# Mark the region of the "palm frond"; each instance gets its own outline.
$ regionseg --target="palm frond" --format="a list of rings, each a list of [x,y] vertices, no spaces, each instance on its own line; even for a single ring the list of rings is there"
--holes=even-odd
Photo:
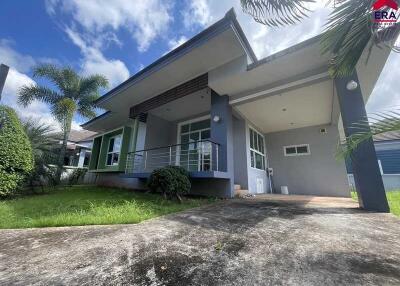
[[[95,94],[88,95],[81,98],[80,99],[78,102],[78,107],[77,112],[82,116],[90,119],[95,117],[96,116],[95,107],[95,100],[99,98],[99,96],[97,93],[93,93]]]
[[[80,91],[79,93],[83,95],[88,95],[97,94],[98,96],[98,90],[101,88],[107,88],[108,86],[108,79],[101,75],[92,75],[90,76],[81,78],[80,85]]]
[[[330,68],[330,72],[333,77],[340,77],[350,75],[354,70],[356,65],[365,49],[371,41],[372,37],[370,12],[371,2],[364,0],[345,0],[333,10],[328,21],[325,25],[326,29],[321,41],[322,49],[322,53],[330,53],[333,57]]]
[[[79,76],[71,67],[59,68],[58,66],[51,64],[40,64],[34,68],[33,73],[34,77],[43,77],[49,80],[58,87],[59,90],[65,95],[69,97],[73,96],[77,91],[79,84]]]
[[[57,102],[61,97],[62,96],[55,91],[54,91],[49,88],[33,84],[29,85],[27,85],[20,88],[19,93],[18,99],[18,103],[25,107],[29,105],[32,101],[37,100],[50,104],[53,104]]]
[[[74,100],[66,97],[57,102],[57,103],[52,105],[51,108],[51,112],[54,117],[61,123],[61,127],[63,128],[68,127],[71,123],[74,114],[77,109],[77,105]]]
[[[260,23],[270,26],[275,27],[288,25],[295,24],[299,22],[303,19],[307,17],[310,10],[307,8],[308,4],[316,2],[313,0],[241,0],[241,5],[244,12],[252,16],[254,20]]]
[[[31,118],[29,118],[23,122],[23,127],[30,141],[34,155],[35,161],[39,160],[44,159],[44,156],[52,151],[54,145],[56,144],[57,140],[54,135],[54,131],[52,127],[44,123],[39,122]]]
[[[354,134],[346,138],[346,141],[340,149],[338,153],[338,157],[350,158],[353,152],[357,150],[360,146],[360,145],[369,140],[372,140],[374,136],[386,133],[400,130],[400,111],[396,110],[392,111],[386,111],[379,113],[375,113],[371,115],[369,119],[367,118],[359,122],[355,123],[350,127],[354,132]]]

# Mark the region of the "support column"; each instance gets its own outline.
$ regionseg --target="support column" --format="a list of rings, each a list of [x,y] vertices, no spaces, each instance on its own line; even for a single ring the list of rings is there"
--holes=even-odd
[[[218,161],[219,167],[219,171],[227,172],[230,178],[226,184],[225,193],[227,197],[233,197],[233,125],[232,108],[229,104],[229,98],[227,95],[219,96],[215,91],[211,90],[211,141],[219,143],[219,156]],[[219,121],[215,122],[214,117],[219,117]]]
[[[389,212],[389,208],[383,183],[379,168],[373,140],[371,139],[362,143],[353,153],[351,158],[354,177],[356,188],[358,195],[360,207],[368,211]],[[357,73],[355,72],[352,76],[335,79],[335,82],[346,138],[362,130],[352,124],[366,120],[367,116]],[[355,90],[347,90],[347,84],[352,80],[359,84]]]

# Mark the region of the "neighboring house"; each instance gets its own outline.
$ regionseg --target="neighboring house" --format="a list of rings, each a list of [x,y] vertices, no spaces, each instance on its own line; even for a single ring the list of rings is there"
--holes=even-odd
[[[385,187],[386,190],[400,189],[400,130],[395,132],[388,132],[384,134],[380,135],[374,136],[374,143],[377,155],[378,162]],[[351,163],[349,159],[346,163],[350,185],[353,187],[355,186],[354,179],[352,172]]]
[[[320,37],[313,38],[260,60],[256,57],[231,9],[225,17],[179,47],[165,55],[101,97],[97,102],[98,107],[109,111],[82,125],[84,129],[99,132],[94,139],[89,171],[97,174],[97,184],[134,188],[145,188],[146,179],[154,169],[168,165],[180,165],[189,170],[192,181],[192,193],[232,198],[236,184],[252,193],[279,192],[287,186],[290,194],[337,196],[350,196],[345,163],[334,159],[342,127],[340,112],[348,112],[349,104],[337,99],[349,97],[347,91],[343,91],[343,84],[331,79],[328,73],[329,55],[321,55]],[[366,102],[391,51],[374,48],[367,64],[365,53],[357,66],[359,86]],[[354,107],[366,110],[363,104]],[[335,86],[341,87],[338,93]],[[353,89],[354,83],[347,90]]]
[[[64,167],[77,167],[81,168],[84,167],[88,167],[90,159],[92,145],[94,136],[98,133],[86,130],[71,130],[68,140],[67,145],[67,149],[66,154],[64,158]],[[56,143],[62,144],[62,134],[56,134],[56,139],[61,140]]]

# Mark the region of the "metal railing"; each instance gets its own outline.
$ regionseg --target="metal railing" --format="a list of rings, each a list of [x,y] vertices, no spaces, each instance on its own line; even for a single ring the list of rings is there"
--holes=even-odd
[[[194,171],[219,171],[219,144],[208,140],[204,140],[187,143],[172,145],[163,147],[147,149],[128,153],[126,167],[125,171],[127,174],[152,172],[155,169],[171,165],[180,166],[191,172]]]

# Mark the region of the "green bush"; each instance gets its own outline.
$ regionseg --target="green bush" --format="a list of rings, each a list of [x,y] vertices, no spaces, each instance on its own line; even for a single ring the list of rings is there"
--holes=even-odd
[[[188,172],[184,168],[175,166],[169,166],[154,170],[151,175],[148,182],[148,186],[152,191],[156,192],[160,192],[166,197],[176,197],[180,201],[182,201],[180,195],[186,194],[190,191],[191,185],[189,178]]]
[[[78,169],[74,169],[70,175],[69,174],[68,183],[69,185],[73,185],[78,184],[81,179],[83,179],[87,171],[87,169],[85,168],[76,168]]]
[[[24,131],[24,130],[16,113],[12,108],[0,105],[0,197],[8,196],[14,193],[25,178],[32,171],[34,163],[31,146],[28,138]]]

